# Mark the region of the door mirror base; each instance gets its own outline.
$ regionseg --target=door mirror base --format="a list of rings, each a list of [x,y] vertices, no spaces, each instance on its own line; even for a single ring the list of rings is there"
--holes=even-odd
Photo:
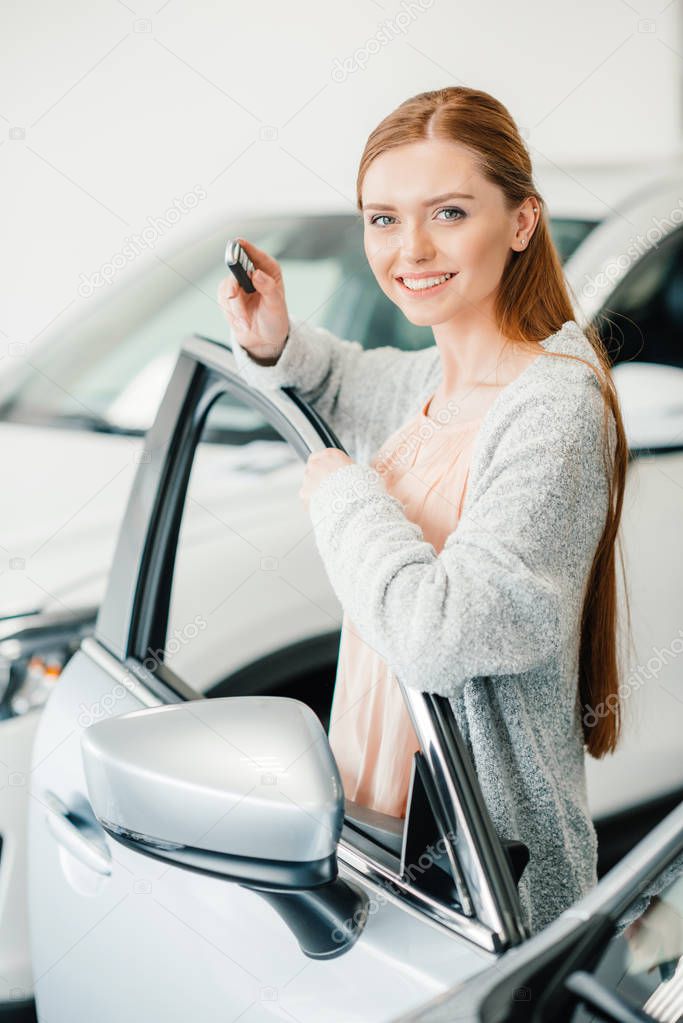
[[[328,884],[305,891],[291,892],[265,891],[245,884],[263,896],[290,929],[304,954],[311,959],[332,959],[344,954],[353,946],[363,930],[367,920],[369,901],[367,896],[361,889],[346,881],[337,878]]]
[[[338,878],[336,852],[325,859],[305,863],[277,861],[235,856],[174,844],[131,832],[102,820],[102,827],[113,839],[127,847],[161,861],[200,873],[235,882],[263,897],[278,914],[293,934],[304,954],[312,959],[331,959],[339,956],[351,948],[363,930],[368,914],[368,898],[361,889]]]

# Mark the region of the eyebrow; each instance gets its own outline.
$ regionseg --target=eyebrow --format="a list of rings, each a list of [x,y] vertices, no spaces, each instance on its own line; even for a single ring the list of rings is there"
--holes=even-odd
[[[424,207],[428,207],[439,202],[449,199],[455,198],[470,199],[475,199],[474,195],[464,193],[450,192],[431,198],[420,204]],[[362,206],[362,210],[373,209],[383,209],[396,211],[396,207],[386,203],[382,204],[376,203],[369,203]]]

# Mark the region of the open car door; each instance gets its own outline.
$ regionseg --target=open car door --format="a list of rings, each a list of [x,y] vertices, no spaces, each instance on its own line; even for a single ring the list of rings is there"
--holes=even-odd
[[[501,952],[525,939],[515,877],[524,865],[497,840],[446,698],[403,690],[422,748],[415,756],[407,818],[380,815],[346,800],[326,735],[341,612],[325,575],[299,495],[304,462],[312,451],[342,444],[317,414],[291,388],[265,394],[244,383],[227,345],[194,335],[186,340],[144,445],[95,630],[69,661],[43,713],[33,755],[29,841],[29,893],[32,958],[38,1013],[51,1023],[81,1018],[134,1023],[162,1017],[169,1023],[283,1020],[388,1020],[495,963]]]

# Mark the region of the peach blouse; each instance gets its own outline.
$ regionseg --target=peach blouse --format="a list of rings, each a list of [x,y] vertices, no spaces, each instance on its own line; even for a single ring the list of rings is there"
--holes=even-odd
[[[346,798],[372,809],[401,818],[405,817],[413,754],[420,746],[395,676],[384,659],[360,637],[348,614],[343,614],[337,670],[328,736],[341,775]],[[459,520],[466,487],[471,453],[483,415],[466,422],[450,422],[447,409],[440,413],[438,421],[429,418],[427,413],[433,394],[417,415],[387,439],[370,464],[381,474],[387,491],[402,502],[407,518],[420,525],[426,540],[432,544],[438,554]]]

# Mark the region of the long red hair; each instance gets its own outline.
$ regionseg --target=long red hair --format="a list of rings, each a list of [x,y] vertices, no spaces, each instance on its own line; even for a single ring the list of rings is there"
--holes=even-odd
[[[497,291],[494,314],[501,334],[523,347],[538,347],[538,342],[557,332],[566,321],[576,319],[559,256],[549,230],[544,201],[534,182],[530,157],[515,123],[505,106],[486,92],[457,85],[421,93],[403,102],[372,131],[363,150],[357,177],[357,206],[362,211],[362,185],[367,168],[378,155],[394,147],[435,138],[450,140],[468,148],[476,158],[480,173],[501,189],[507,210],[512,211],[532,196],[537,202],[541,216],[525,250],[511,252]],[[596,352],[599,368],[580,358],[596,374],[604,401],[604,431],[607,438],[608,416],[612,412],[617,436],[611,459],[609,445],[605,442],[605,465],[609,489],[608,514],[588,578],[582,612],[579,660],[579,693],[585,749],[596,759],[615,750],[621,733],[622,709],[619,698],[618,605],[615,551],[623,503],[628,456],[628,448],[618,397],[611,373],[611,361],[596,326],[589,324],[581,328]],[[565,358],[579,357],[540,350],[546,356]],[[624,572],[623,554],[620,549],[621,568]]]

